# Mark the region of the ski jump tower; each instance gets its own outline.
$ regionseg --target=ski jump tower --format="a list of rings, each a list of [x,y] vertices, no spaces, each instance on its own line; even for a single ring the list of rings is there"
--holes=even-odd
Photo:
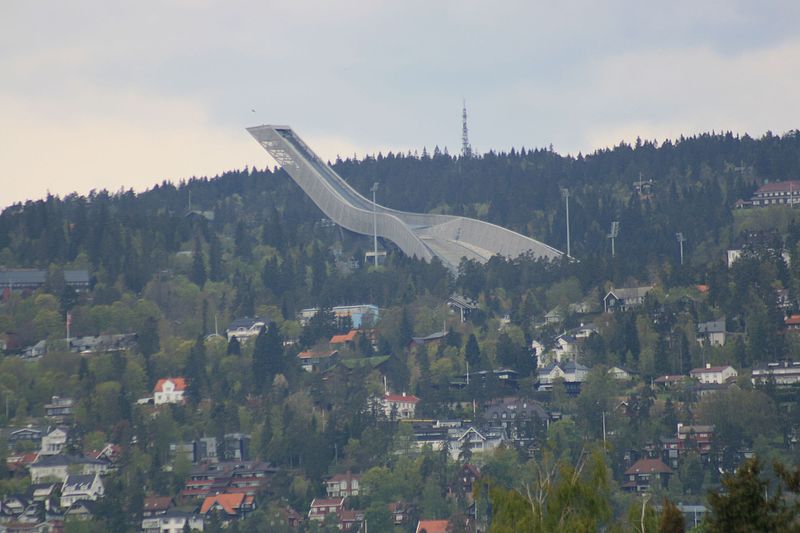
[[[356,233],[372,236],[373,232],[397,245],[405,254],[429,261],[437,256],[451,271],[456,271],[462,257],[484,263],[497,254],[510,258],[525,254],[552,259],[561,257],[563,253],[543,243],[499,226],[467,217],[406,212],[390,209],[373,202],[358,193],[309,148],[288,126],[264,125],[248,128],[249,132],[327,216],[337,224]]]

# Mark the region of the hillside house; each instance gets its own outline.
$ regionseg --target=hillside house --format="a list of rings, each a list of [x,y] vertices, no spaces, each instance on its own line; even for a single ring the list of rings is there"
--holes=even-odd
[[[571,360],[561,363],[554,363],[538,370],[538,390],[543,391],[547,391],[552,390],[553,383],[557,380],[563,380],[565,386],[569,394],[577,394],[580,390],[580,384],[585,381],[589,373],[589,369],[583,365]]]
[[[735,380],[739,373],[731,365],[713,366],[708,363],[705,367],[692,369],[689,374],[693,378],[698,379],[701,384],[725,384]]]
[[[185,512],[176,509],[172,509],[163,514],[143,517],[141,525],[142,533],[183,533],[187,525],[191,531],[199,530],[203,532],[204,526],[204,521],[202,517],[193,513]]]
[[[689,451],[695,451],[703,455],[707,455],[711,450],[714,433],[714,425],[685,425],[678,422],[676,435],[679,445],[680,452]]]
[[[297,357],[302,368],[306,371],[312,373],[324,371],[335,363],[338,358],[339,353],[338,350],[308,350],[298,353]]]
[[[724,346],[726,339],[726,329],[725,318],[719,320],[700,323],[697,326],[698,333],[697,340],[701,345],[716,346]]]
[[[415,533],[447,533],[449,524],[449,520],[419,520],[416,528]]]
[[[98,473],[93,474],[73,474],[68,476],[63,483],[61,490],[60,506],[63,508],[68,508],[78,500],[86,500],[95,501],[104,495],[104,485]]]
[[[416,406],[420,399],[415,396],[404,393],[400,394],[392,394],[387,392],[379,399],[379,404],[386,417],[392,419],[407,419],[414,418]]]
[[[354,496],[358,496],[359,492],[359,483],[361,478],[361,474],[354,474],[348,471],[346,473],[333,475],[324,482],[327,495],[329,499]]]
[[[354,347],[358,339],[359,334],[359,330],[352,330],[345,334],[341,334],[333,335],[330,340],[329,343],[332,347],[338,349],[346,347],[350,348]]]
[[[154,394],[153,399],[155,405],[170,404],[179,404],[184,402],[184,395],[188,385],[185,379],[181,377],[175,378],[166,378],[158,380],[154,388]]]
[[[345,497],[340,497],[338,498],[324,499],[316,498],[312,500],[308,516],[309,520],[319,521],[320,522],[324,521],[326,516],[330,514],[334,514],[338,517],[344,508]]]
[[[66,446],[68,438],[68,428],[57,427],[42,437],[39,455],[41,456],[56,455],[60,454]]]
[[[670,477],[673,475],[674,471],[659,459],[640,459],[624,472],[624,477],[625,481],[622,485],[622,490],[630,492],[647,492],[654,488],[659,488],[666,489],[668,485]]]
[[[478,309],[477,303],[473,300],[462,295],[452,295],[446,302],[446,304],[451,311],[459,315],[462,323],[466,322],[472,312]]]
[[[330,309],[330,310],[339,323],[345,323],[348,319],[353,329],[361,329],[371,327],[378,321],[380,312],[377,306],[369,304],[362,304],[360,305],[354,305],[336,306]],[[306,326],[311,318],[315,316],[321,310],[318,308],[308,308],[301,310],[298,314],[298,318],[302,326]]]
[[[796,362],[785,360],[784,361],[767,363],[766,365],[757,366],[752,369],[752,375],[751,380],[754,385],[761,385],[769,383],[773,383],[778,386],[786,386],[800,383],[800,362]]]
[[[258,336],[262,328],[267,328],[269,321],[268,317],[242,317],[232,321],[226,329],[226,335],[229,342],[232,338],[236,338],[238,342],[243,343]]]
[[[789,180],[780,182],[766,183],[757,189],[750,200],[750,204],[754,207],[764,207],[772,205],[789,205],[793,206],[800,202],[800,181],[796,180]]]
[[[640,306],[644,303],[644,298],[653,288],[653,286],[640,286],[642,287],[612,288],[603,299],[605,312],[624,311],[630,310]]]
[[[203,501],[201,505],[200,514],[207,517],[214,513],[221,515],[223,522],[228,523],[233,520],[243,518],[255,509],[256,504],[254,496],[241,493],[223,493],[207,496]]]

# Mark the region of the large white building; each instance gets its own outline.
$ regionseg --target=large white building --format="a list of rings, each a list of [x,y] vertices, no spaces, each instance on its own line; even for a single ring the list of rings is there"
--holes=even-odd
[[[404,393],[400,394],[391,394],[387,392],[380,400],[380,406],[387,417],[398,419],[407,419],[414,418],[416,406],[420,400],[415,396]]]

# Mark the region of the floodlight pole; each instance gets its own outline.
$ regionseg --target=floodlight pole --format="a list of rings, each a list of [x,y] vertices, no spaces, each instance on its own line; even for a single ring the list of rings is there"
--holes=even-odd
[[[373,204],[373,226],[374,248],[374,266],[377,267],[378,265],[377,234],[377,226],[376,203],[376,193],[378,189],[378,182],[375,182],[371,188]]]
[[[566,229],[567,251],[567,257],[571,257],[570,240],[569,210],[569,198],[570,194],[568,188],[562,189],[562,194],[565,200],[566,212]]]
[[[678,232],[677,234],[676,232],[676,237],[679,243],[680,251],[680,265],[684,265],[684,253],[683,244],[686,240],[682,232]]]

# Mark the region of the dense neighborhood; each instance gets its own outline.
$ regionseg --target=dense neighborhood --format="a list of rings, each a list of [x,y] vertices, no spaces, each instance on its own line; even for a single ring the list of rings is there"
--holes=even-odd
[[[793,476],[800,454],[800,222],[795,222],[795,182],[766,182],[753,166],[747,177],[717,163],[688,182],[673,174],[637,189],[622,169],[605,186],[572,174],[576,201],[588,214],[574,224],[575,257],[558,261],[495,257],[484,264],[464,259],[457,271],[404,256],[385,241],[381,264],[369,263],[364,240],[299,207],[304,200],[278,172],[247,170],[133,194],[56,197],[7,208],[0,216],[0,452],[0,532],[69,532],[304,531],[507,532],[536,515],[546,524],[557,515],[574,520],[535,530],[723,531],[727,510],[739,507],[737,484],[753,489],[770,521],[795,511]],[[500,160],[537,180],[556,156],[547,150],[461,159],[441,153],[338,161],[339,170],[359,187],[369,168],[381,170],[390,184],[437,164],[446,176],[492,171]],[[657,147],[649,143],[577,159],[560,158],[570,168],[617,157],[620,168],[707,142],[735,143],[721,135]],[[455,208],[510,224],[529,210],[557,244],[563,212],[543,204],[496,211],[474,200]],[[686,265],[669,229],[652,230],[670,241],[635,233],[682,217],[697,217]],[[600,231],[589,215],[604,223],[617,215],[630,230],[629,245],[592,249],[590,237]],[[561,203],[558,190],[541,177],[541,187]],[[194,209],[176,208],[191,189]],[[592,203],[600,194],[617,212]],[[705,210],[693,208],[711,197],[715,203]]]

